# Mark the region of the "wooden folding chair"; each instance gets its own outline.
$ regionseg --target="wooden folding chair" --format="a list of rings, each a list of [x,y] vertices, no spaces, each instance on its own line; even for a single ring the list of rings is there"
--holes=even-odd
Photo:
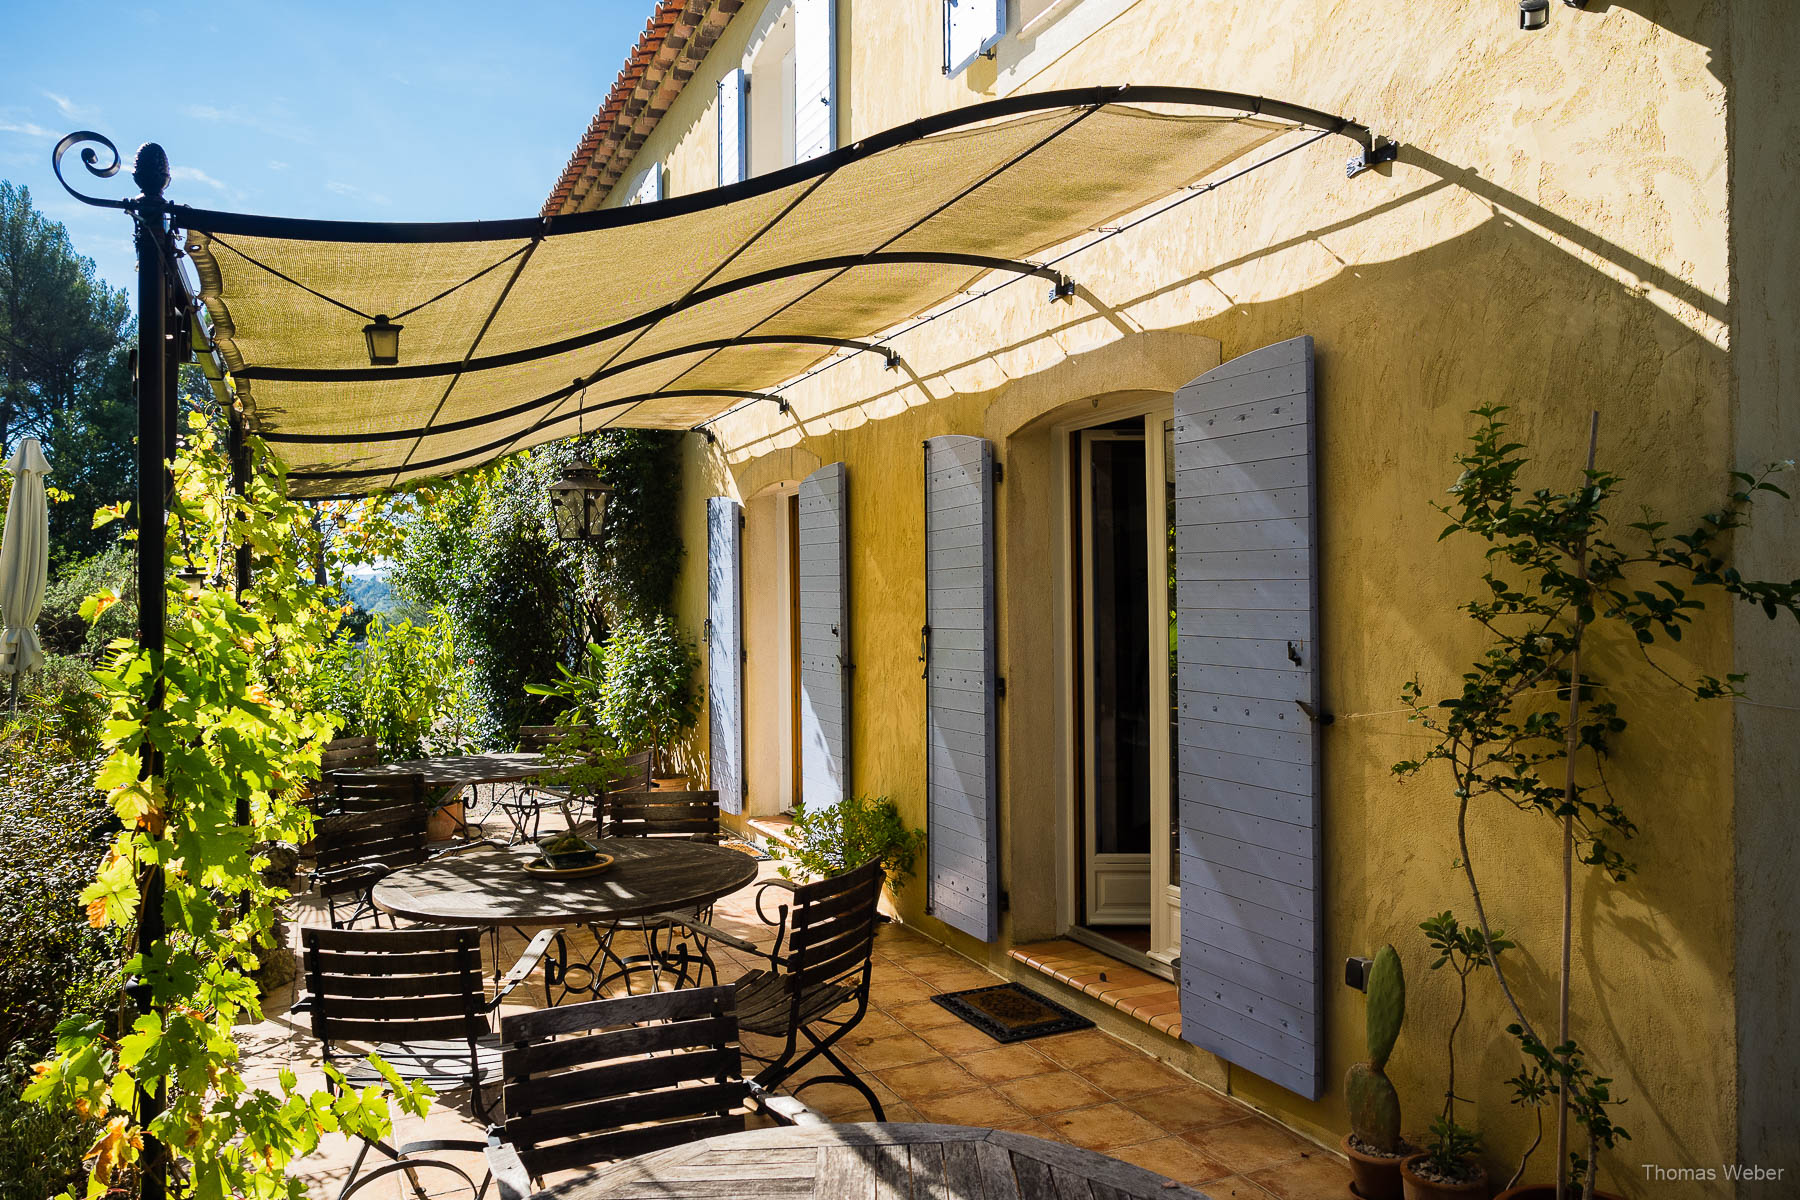
[[[627,1158],[712,1136],[744,1130],[749,1112],[762,1111],[787,1124],[825,1124],[825,1120],[792,1096],[774,1096],[755,1081],[744,1078],[731,988],[697,988],[590,1002],[507,1016],[500,1023],[505,1121],[490,1128],[488,1161],[502,1200],[522,1200],[532,1194],[532,1180],[557,1171]]]

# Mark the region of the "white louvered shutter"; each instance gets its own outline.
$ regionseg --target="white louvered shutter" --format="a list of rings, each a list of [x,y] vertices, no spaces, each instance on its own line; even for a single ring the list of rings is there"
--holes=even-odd
[[[943,0],[944,73],[951,77],[964,70],[980,55],[996,44],[1004,32],[1006,0]]]
[[[795,43],[795,100],[794,127],[795,161],[800,162],[828,153],[836,148],[836,69],[835,0],[793,0]]]
[[[1179,389],[1175,397],[1182,1038],[1303,1096],[1316,1099],[1324,1090],[1323,970],[1321,933],[1318,613],[1313,346],[1308,336],[1241,355]]]
[[[627,205],[636,205],[656,202],[663,198],[662,181],[662,167],[660,163],[652,163],[639,180]]]
[[[742,507],[727,497],[710,497],[707,502],[707,588],[708,610],[706,633],[708,668],[707,698],[711,788],[717,792],[722,811],[741,814],[744,807],[745,780],[743,738],[743,656],[740,571]]]
[[[849,722],[851,674],[849,631],[846,469],[841,461],[822,468],[799,484],[797,505],[801,703],[801,783],[803,804],[815,809],[837,804],[850,784]]]
[[[717,107],[718,151],[718,184],[724,186],[741,181],[746,177],[747,151],[746,139],[747,117],[746,109],[747,77],[740,67],[727,72],[718,84]]]
[[[925,442],[926,629],[922,632],[926,659],[927,697],[928,903],[933,914],[959,930],[991,943],[998,937],[1000,920],[997,823],[997,695],[994,566],[993,457],[990,443],[975,436],[940,436]]]

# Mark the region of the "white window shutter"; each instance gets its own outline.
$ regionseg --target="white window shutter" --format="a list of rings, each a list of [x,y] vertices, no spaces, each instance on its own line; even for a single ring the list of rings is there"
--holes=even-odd
[[[627,205],[636,205],[656,202],[663,198],[662,179],[662,164],[652,163],[633,190]]]
[[[997,686],[994,557],[993,457],[991,444],[980,437],[947,435],[925,441],[926,628],[922,631],[927,677],[927,838],[929,911],[953,927],[989,943],[996,940],[1001,926],[997,802]]]
[[[802,481],[797,496],[798,617],[800,644],[801,787],[803,804],[816,809],[836,805],[850,786],[850,724],[851,674],[848,595],[847,478],[845,465],[840,462],[825,466]]]
[[[707,600],[706,638],[708,667],[707,704],[711,787],[717,794],[723,812],[742,813],[745,789],[743,734],[743,648],[741,622],[740,560],[741,552],[741,506],[727,497],[710,497],[707,501]]]
[[[942,0],[943,10],[944,73],[951,77],[964,70],[979,56],[993,47],[1004,33],[1006,0]]]
[[[794,115],[795,161],[800,162],[826,154],[836,148],[836,75],[835,0],[793,0],[795,42],[795,110]]]
[[[746,122],[747,77],[741,67],[730,71],[719,81],[717,101],[718,136],[718,183],[721,187],[741,181],[746,177],[747,150],[746,141]]]
[[[1324,984],[1320,864],[1319,643],[1313,346],[1302,336],[1236,357],[1178,390],[1174,402],[1177,548],[1178,729],[1181,932],[1181,1038],[1309,1099],[1324,1092]]]

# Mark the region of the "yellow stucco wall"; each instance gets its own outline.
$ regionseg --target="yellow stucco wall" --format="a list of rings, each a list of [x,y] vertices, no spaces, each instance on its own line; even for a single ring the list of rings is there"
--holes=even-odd
[[[1167,391],[1216,362],[1306,332],[1319,353],[1319,494],[1325,698],[1337,721],[1325,732],[1325,971],[1392,940],[1410,973],[1409,1019],[1391,1068],[1417,1135],[1440,1100],[1452,981],[1429,973],[1417,921],[1447,908],[1469,915],[1468,895],[1453,868],[1453,805],[1441,775],[1397,784],[1389,765],[1421,750],[1396,698],[1406,678],[1445,692],[1479,643],[1454,606],[1476,586],[1475,548],[1437,545],[1434,513],[1478,404],[1508,403],[1541,465],[1531,483],[1565,488],[1577,477],[1590,408],[1601,413],[1600,463],[1627,476],[1622,512],[1644,503],[1679,521],[1710,508],[1738,454],[1791,455],[1793,448],[1735,443],[1728,260],[1726,7],[1700,2],[1556,9],[1548,32],[1520,34],[1512,0],[1418,6],[1296,0],[1194,6],[1083,0],[952,81],[940,75],[935,5],[839,0],[841,143],[931,112],[1015,90],[1123,82],[1209,86],[1260,93],[1355,117],[1403,143],[1399,165],[1347,181],[1348,141],[1331,138],[1069,262],[1082,297],[1053,307],[1035,286],[1011,288],[897,343],[909,370],[897,379],[861,356],[792,390],[792,419],[760,407],[719,424],[716,449],[691,438],[685,465],[683,619],[697,629],[705,615],[703,497],[751,494],[836,459],[849,465],[855,791],[894,796],[911,824],[923,824],[924,695],[915,656],[923,607],[920,439],[949,432],[987,435],[1010,468],[1001,501],[1002,671],[1016,682],[1003,708],[1004,883],[1015,896],[1008,936],[1054,933],[1044,898],[1055,879],[1061,731],[1055,676],[1036,658],[1038,598],[1061,586],[1039,495],[1018,490],[1054,467],[1031,422],[1117,390]],[[1719,1164],[1735,1152],[1738,1073],[1733,997],[1733,711],[1676,697],[1621,645],[1597,655],[1632,720],[1611,780],[1640,825],[1635,881],[1616,887],[1583,870],[1578,879],[1574,1031],[1629,1104],[1618,1114],[1634,1139],[1607,1163],[1607,1186],[1647,1196],[1639,1163]],[[1472,828],[1494,918],[1524,944],[1514,967],[1530,1010],[1547,1017],[1554,986],[1557,864],[1553,829],[1512,811],[1483,813]],[[748,4],[642,153],[667,160],[676,193],[714,183],[713,83],[742,57],[763,6]],[[1530,1140],[1500,1081],[1518,1068],[1497,994],[1486,979],[1476,984],[1458,1062],[1498,1167]],[[1188,1069],[1333,1144],[1346,1125],[1339,1090],[1312,1104],[1189,1047],[1143,1038]],[[1678,672],[1733,670],[1733,623],[1715,614],[1661,662]],[[1328,1078],[1362,1055],[1361,997],[1328,987]],[[908,920],[1001,967],[1004,947],[985,948],[925,917],[917,882],[899,904]],[[1738,421],[1772,412],[1774,388],[1736,396]],[[1783,736],[1766,720],[1739,724],[1762,740]]]

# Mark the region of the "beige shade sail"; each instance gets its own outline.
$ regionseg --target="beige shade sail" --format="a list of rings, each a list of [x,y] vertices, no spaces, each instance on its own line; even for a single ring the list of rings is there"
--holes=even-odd
[[[685,429],[779,386],[833,354],[877,352],[873,339],[991,275],[1062,277],[1032,257],[1206,177],[1300,122],[1367,141],[1367,130],[1339,118],[1262,100],[1180,89],[1111,88],[998,101],[899,129],[792,168],[721,189],[647,205],[546,219],[437,226],[294,221],[177,208],[219,351],[233,374],[251,433],[265,438],[288,466],[297,496],[358,495],[472,467],[518,449],[602,425]],[[379,315],[403,326],[398,366],[371,367],[363,330]]]

